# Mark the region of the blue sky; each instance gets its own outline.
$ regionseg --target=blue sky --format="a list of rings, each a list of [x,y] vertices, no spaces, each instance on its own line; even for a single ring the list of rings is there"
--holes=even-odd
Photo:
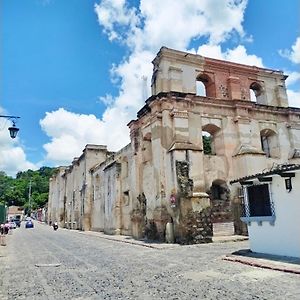
[[[107,144],[111,150],[118,150],[129,141],[127,124],[135,115],[137,110],[143,105],[141,76],[147,76],[149,86],[152,67],[151,61],[161,46],[196,52],[203,55],[282,70],[291,75],[288,84],[288,90],[291,105],[300,107],[299,57],[300,35],[299,17],[300,0],[289,0],[282,8],[282,1],[236,0],[167,1],[78,0],[0,0],[1,32],[0,55],[1,62],[0,95],[0,113],[21,116],[17,124],[21,128],[17,140],[10,140],[7,136],[7,123],[0,119],[0,169],[13,176],[17,171],[44,165],[52,166],[69,164],[75,156],[79,156],[86,143]],[[176,26],[172,25],[176,19]]]

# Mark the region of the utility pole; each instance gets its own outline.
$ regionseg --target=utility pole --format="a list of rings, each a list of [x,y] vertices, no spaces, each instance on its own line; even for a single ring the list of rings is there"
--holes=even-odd
[[[31,194],[32,180],[30,180],[29,185],[28,199],[29,201],[29,207],[30,217],[31,215]]]

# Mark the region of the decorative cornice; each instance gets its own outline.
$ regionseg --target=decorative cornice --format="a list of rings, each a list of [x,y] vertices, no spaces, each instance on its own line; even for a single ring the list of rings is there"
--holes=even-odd
[[[233,118],[233,120],[235,123],[248,124],[251,122],[251,118],[242,116],[237,116]]]
[[[251,145],[243,144],[242,143],[234,153],[233,156],[234,157],[242,155],[250,154],[259,155],[265,155],[265,152],[261,151],[263,150],[258,149],[255,147]]]
[[[176,110],[178,109],[174,109],[170,112],[170,116],[172,117],[179,118],[188,118],[188,111],[186,110],[182,111]]]

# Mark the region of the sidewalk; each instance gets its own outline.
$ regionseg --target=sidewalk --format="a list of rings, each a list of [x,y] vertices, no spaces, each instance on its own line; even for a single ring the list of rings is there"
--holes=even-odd
[[[4,236],[5,240],[5,245],[0,245],[0,258],[6,257],[7,255],[7,247],[10,237],[7,235]],[[1,264],[1,260],[0,262]]]
[[[296,258],[283,256],[272,255],[252,252],[251,250],[247,249],[245,250],[240,250],[231,254],[224,256],[223,260],[240,263],[256,267],[291,273],[300,275],[300,258]]]
[[[130,236],[120,235],[111,235],[105,234],[101,232],[89,231],[78,231],[78,233],[82,234],[95,236],[101,238],[114,241],[132,244],[145,247],[162,250],[163,249],[167,249],[174,248],[182,246],[183,245],[177,244],[173,244],[158,242],[156,241],[138,240],[135,239]],[[219,243],[230,242],[248,240],[248,237],[244,236],[234,235],[232,236],[223,236],[213,237],[213,243]]]
[[[86,235],[95,236],[104,239],[120,242],[136,245],[140,246],[145,247],[162,250],[163,249],[168,249],[172,248],[179,247],[181,246],[178,244],[174,244],[162,243],[154,241],[137,240],[131,237],[132,236],[118,235],[111,235],[105,234],[101,232],[89,231],[78,231],[78,233]]]

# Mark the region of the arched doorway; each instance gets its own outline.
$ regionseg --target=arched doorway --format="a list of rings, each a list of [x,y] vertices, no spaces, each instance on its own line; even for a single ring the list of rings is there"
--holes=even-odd
[[[211,202],[212,213],[213,233],[214,236],[223,236],[234,235],[234,224],[232,215],[232,211],[230,197],[230,190],[227,185],[226,181],[219,179],[213,181],[210,187],[209,193]]]

